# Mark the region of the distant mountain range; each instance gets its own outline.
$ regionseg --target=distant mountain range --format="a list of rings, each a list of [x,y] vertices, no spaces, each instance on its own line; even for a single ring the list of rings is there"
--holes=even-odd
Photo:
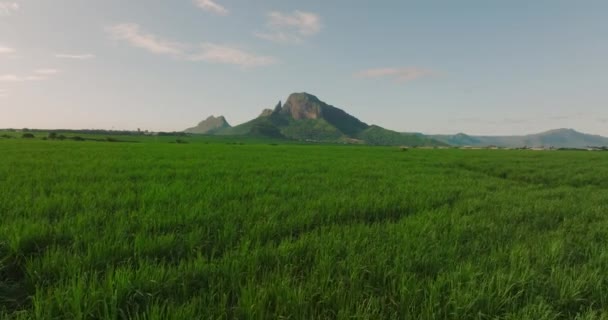
[[[579,148],[608,146],[608,138],[597,135],[586,134],[570,129],[557,129],[535,134],[516,136],[473,136],[462,133],[454,135],[433,135],[427,136],[432,138],[454,146],[465,146],[484,147],[488,146],[507,147],[544,147],[567,148]]]
[[[295,93],[290,95],[284,104],[278,103],[274,109],[266,109],[256,118],[245,123],[232,127],[228,123],[223,116],[217,117],[210,117],[193,128],[187,129],[186,132],[200,134],[257,136],[307,141],[379,145],[436,146],[447,146],[447,144],[428,137],[409,133],[402,133],[390,130],[374,125],[368,125],[343,110],[327,104],[313,95],[306,93]]]
[[[589,146],[608,146],[608,138],[600,136],[581,133],[571,129],[558,129],[536,134],[517,136],[474,136],[461,133],[454,135],[426,135],[418,133],[402,133],[386,129],[376,125],[368,125],[343,110],[328,104],[320,100],[315,96],[307,93],[292,93],[283,105],[280,101],[273,109],[264,109],[258,117],[242,124],[232,127],[223,116],[216,117],[211,116],[194,127],[185,130],[185,133],[215,135],[231,135],[254,136],[309,141],[343,143],[377,145],[419,146],[459,146],[486,147],[490,146],[515,148],[524,147],[585,148]]]

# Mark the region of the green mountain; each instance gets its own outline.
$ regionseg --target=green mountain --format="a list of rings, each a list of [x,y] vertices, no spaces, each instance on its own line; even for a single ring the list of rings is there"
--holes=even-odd
[[[368,125],[351,115],[340,109],[320,101],[316,96],[305,93],[295,93],[290,96],[279,113],[297,121],[302,120],[323,120],[328,124],[346,135],[350,136],[355,135],[368,128]]]
[[[510,147],[545,147],[568,148],[585,148],[589,146],[608,146],[608,138],[600,136],[581,133],[572,129],[557,129],[541,133],[519,136],[470,136],[462,133],[455,135],[434,135],[429,137],[456,146],[487,146]]]
[[[201,122],[195,127],[190,128],[185,130],[186,133],[203,134],[212,134],[225,129],[231,128],[231,127],[223,116],[216,117],[210,116],[205,120]]]
[[[385,129],[376,125],[372,125],[358,134],[357,138],[371,145],[391,145],[414,146],[447,146],[447,143],[442,143],[439,141],[420,134],[408,133],[402,133]]]
[[[265,109],[257,118],[234,127],[225,127],[208,133],[220,135],[246,135],[308,141],[348,143],[379,145],[431,146],[445,146],[446,144],[430,138],[414,134],[407,134],[389,130],[374,125],[370,126],[341,109],[330,105],[320,100],[316,96],[306,93],[295,93],[290,95],[284,104],[279,103],[274,109]]]

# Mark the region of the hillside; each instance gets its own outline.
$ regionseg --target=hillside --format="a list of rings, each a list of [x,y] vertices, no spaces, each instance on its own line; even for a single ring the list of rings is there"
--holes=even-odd
[[[456,146],[490,146],[490,145],[502,147],[545,147],[568,148],[584,148],[590,146],[608,146],[608,138],[596,135],[592,135],[579,132],[572,129],[558,129],[540,133],[520,136],[470,136],[462,133],[455,135],[434,135],[429,137]]]
[[[293,140],[380,145],[434,146],[445,145],[445,143],[426,137],[418,135],[401,133],[389,130],[373,125],[369,125],[341,109],[328,104],[322,101],[315,96],[307,93],[295,93],[290,95],[284,104],[278,103],[274,109],[264,109],[258,117],[245,123],[232,127],[221,128],[212,133],[220,135],[244,135],[291,139]]]
[[[185,130],[186,133],[203,134],[212,134],[217,132],[231,127],[230,125],[223,116],[216,117],[212,116],[202,121],[196,126]]]
[[[393,145],[416,146],[444,146],[447,144],[427,137],[423,135],[404,133],[388,130],[378,126],[373,125],[358,134],[357,137],[362,140],[371,145]]]
[[[369,127],[368,125],[343,110],[327,104],[319,100],[316,96],[305,93],[295,93],[290,96],[279,113],[288,117],[294,120],[324,120],[330,125],[334,127],[344,134],[350,136],[356,135]]]

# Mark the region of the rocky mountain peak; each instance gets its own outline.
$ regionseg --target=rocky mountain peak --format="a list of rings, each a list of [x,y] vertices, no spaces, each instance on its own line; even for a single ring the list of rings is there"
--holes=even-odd
[[[216,117],[212,115],[208,117],[205,121],[214,121],[223,122],[227,122],[225,118],[226,117],[219,115],[221,116]]]
[[[275,105],[274,112],[280,112],[282,109],[282,103],[280,100],[276,106]]]
[[[316,97],[310,94],[306,93],[292,93],[289,97],[282,108],[281,112],[286,114],[290,114],[292,118],[296,120],[309,119],[317,119],[322,118],[323,108],[326,105]]]
[[[264,109],[260,115],[259,117],[268,117],[276,113],[277,113],[281,112],[282,108],[282,104],[280,100],[277,105],[276,105],[274,109]]]
[[[231,127],[227,121],[224,116],[220,116],[216,117],[214,116],[209,116],[208,118],[202,121],[195,127],[187,129],[185,132],[189,133],[204,134],[214,133],[215,132],[222,129]]]
[[[260,115],[258,116],[261,117],[267,117],[273,114],[273,110],[271,109],[264,109]]]

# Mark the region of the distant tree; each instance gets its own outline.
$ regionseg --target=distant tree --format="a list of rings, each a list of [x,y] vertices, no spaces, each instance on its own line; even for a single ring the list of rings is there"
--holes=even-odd
[[[24,133],[22,136],[22,138],[27,139],[31,139],[36,137],[31,133]]]
[[[51,132],[50,134],[49,132],[48,139],[54,140],[55,139],[57,139],[57,133],[55,132]]]

